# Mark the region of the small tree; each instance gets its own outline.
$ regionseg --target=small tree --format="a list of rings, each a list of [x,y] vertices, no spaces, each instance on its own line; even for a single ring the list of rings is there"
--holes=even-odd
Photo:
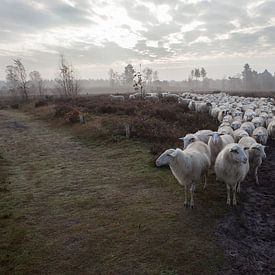
[[[199,68],[195,68],[194,75],[197,81],[198,77],[199,79],[201,75],[200,72]]]
[[[145,82],[143,79],[142,73],[140,72],[138,72],[134,74],[134,77],[133,82],[134,82],[133,86],[136,92],[140,92],[142,100],[143,99],[145,98],[145,90],[144,86]]]
[[[153,70],[151,68],[147,67],[143,70],[143,72],[145,80],[148,84],[151,84],[152,80],[152,78]]]
[[[132,65],[133,64],[128,64],[125,68],[124,74],[125,76],[125,81],[126,85],[131,85],[133,83],[134,75],[135,71]]]
[[[30,80],[30,84],[35,94],[37,90],[38,91],[40,98],[43,94],[43,89],[44,89],[43,85],[43,81],[41,75],[38,71],[33,71],[29,73]]]
[[[17,91],[19,91],[23,99],[27,101],[29,98],[29,91],[27,85],[27,74],[25,68],[23,64],[19,58],[15,58],[17,59],[13,59],[14,65],[10,65],[6,67],[6,73],[7,73],[6,77],[10,91],[11,91],[15,96]]]
[[[202,67],[200,73],[201,77],[204,79],[205,78],[207,74],[205,69]]]
[[[67,97],[75,97],[79,94],[80,90],[79,80],[76,79],[75,75],[75,71],[71,63],[69,66],[66,61],[63,55],[60,55],[59,75],[59,78],[55,79],[58,84],[60,89],[60,94]]]

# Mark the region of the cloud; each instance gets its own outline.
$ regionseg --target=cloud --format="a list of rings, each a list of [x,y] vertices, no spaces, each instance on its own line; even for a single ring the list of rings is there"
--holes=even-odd
[[[135,62],[154,66],[158,64],[170,68],[174,66],[184,66],[188,63],[197,64],[201,62],[201,66],[207,66],[213,60],[220,60],[222,64],[226,58],[238,57],[241,61],[252,62],[266,56],[271,56],[275,49],[275,0],[230,0],[134,0],[2,0],[0,11],[0,79],[5,77],[5,67],[10,59],[18,56],[22,57],[28,66],[43,70],[47,77],[51,77],[58,63],[58,53],[64,53],[87,77],[88,73],[84,68],[98,68],[102,71],[107,70],[112,66],[129,62]],[[275,58],[266,58],[265,62],[275,63]]]

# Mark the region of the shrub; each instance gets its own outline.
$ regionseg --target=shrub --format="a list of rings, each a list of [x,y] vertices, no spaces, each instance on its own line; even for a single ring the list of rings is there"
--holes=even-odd
[[[35,108],[40,107],[47,106],[48,105],[47,101],[43,100],[41,100],[35,103]]]

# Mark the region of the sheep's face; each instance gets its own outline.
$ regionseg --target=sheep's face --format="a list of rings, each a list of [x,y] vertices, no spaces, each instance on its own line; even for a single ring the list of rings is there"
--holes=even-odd
[[[158,167],[162,166],[169,165],[172,158],[176,156],[176,150],[174,149],[170,149],[166,150],[163,154],[162,153],[156,161],[156,166]]]
[[[257,154],[258,155],[263,159],[267,158],[266,157],[266,155],[264,149],[265,147],[262,145],[257,143],[252,145],[251,145],[250,149],[255,151]]]
[[[194,135],[193,134],[189,134],[184,137],[179,139],[183,141],[184,149],[186,149],[188,145],[196,141],[196,139]]]
[[[241,125],[241,123],[237,121],[234,121],[231,125],[232,129],[235,130],[239,129]]]
[[[212,140],[213,144],[218,144],[218,142],[219,142],[221,138],[220,137],[221,134],[217,132],[213,132],[212,135]]]
[[[248,160],[248,158],[244,150],[245,149],[243,149],[238,145],[234,145],[236,146],[233,146],[230,150],[231,155],[233,160],[236,162],[242,163],[246,164]]]

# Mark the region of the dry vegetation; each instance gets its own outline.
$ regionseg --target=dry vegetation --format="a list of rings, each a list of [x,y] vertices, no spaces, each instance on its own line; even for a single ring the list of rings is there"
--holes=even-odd
[[[150,144],[151,148],[151,153],[156,156],[168,147],[179,147],[181,144],[178,138],[183,136],[188,133],[196,131],[200,129],[211,129],[213,130],[217,128],[217,124],[207,116],[190,111],[178,104],[173,100],[168,101],[164,99],[157,103],[145,101],[132,101],[112,103],[108,96],[93,96],[89,97],[81,97],[75,100],[69,99],[56,99],[54,105],[50,105],[46,102],[36,102],[35,107],[46,105],[42,112],[39,111],[40,115],[51,119],[62,124],[68,122],[74,123],[79,121],[76,110],[80,110],[86,115],[87,124],[83,127],[78,127],[81,132],[85,132],[83,136],[97,139],[103,142],[112,141],[117,141],[125,139],[126,133],[125,127],[128,125],[130,129],[130,139],[139,140]]]

